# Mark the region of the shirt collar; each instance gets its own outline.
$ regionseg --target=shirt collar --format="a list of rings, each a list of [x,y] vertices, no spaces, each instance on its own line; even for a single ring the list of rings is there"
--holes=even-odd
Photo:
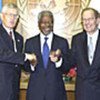
[[[40,37],[41,45],[41,53],[43,50],[43,45],[45,41],[45,39],[43,38],[47,37],[48,38],[47,43],[49,47],[49,50],[51,50],[51,48],[53,37],[53,32],[51,32],[46,36],[42,33],[40,33]]]
[[[87,33],[88,37],[90,37],[94,38],[98,37],[99,33],[99,29],[97,29],[94,33],[94,34],[89,35],[91,34]]]
[[[12,31],[13,34],[13,29],[11,29],[7,28],[3,23],[4,30],[5,29],[9,35],[10,31]]]
[[[53,32],[50,32],[47,36],[42,33],[40,33],[40,36],[42,40],[46,37],[49,37],[47,38],[52,39],[53,35]]]
[[[94,45],[96,45],[99,33],[99,29],[98,29],[94,32],[95,33],[91,35],[87,33],[88,37],[88,46],[89,44],[89,40],[91,36],[92,38],[92,39],[94,47],[96,46]]]

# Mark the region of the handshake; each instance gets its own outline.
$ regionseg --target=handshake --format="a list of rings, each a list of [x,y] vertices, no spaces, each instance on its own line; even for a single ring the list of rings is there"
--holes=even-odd
[[[49,56],[51,61],[54,62],[54,63],[59,61],[61,57],[61,51],[62,50],[58,49],[55,51],[51,51]],[[35,67],[37,63],[37,58],[35,54],[34,53],[30,54],[29,53],[25,53],[26,57],[26,60],[29,60],[31,64]]]
[[[29,53],[25,53],[26,59],[27,60],[29,60],[32,65],[35,66],[36,66],[37,62],[37,58],[35,54],[34,53],[30,54]]]

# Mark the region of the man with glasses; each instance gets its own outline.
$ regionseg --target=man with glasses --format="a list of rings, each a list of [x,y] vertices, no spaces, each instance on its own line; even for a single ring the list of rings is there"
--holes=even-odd
[[[82,15],[82,20],[83,30],[82,32],[74,36],[73,35],[72,44],[72,60],[73,65],[77,65],[77,73],[75,93],[75,100],[100,100],[100,29],[98,29],[99,21],[99,14],[95,9],[91,8],[85,8],[82,12],[81,17]]]
[[[2,24],[0,26],[0,100],[18,100],[19,90],[19,84],[21,72],[21,65],[23,65],[25,60],[31,60],[35,57],[29,54],[22,54],[23,44],[23,39],[21,35],[16,32],[15,31],[14,29],[16,25],[19,15],[18,13],[18,9],[16,5],[12,3],[8,4],[7,4],[3,6],[1,13],[1,18]]]

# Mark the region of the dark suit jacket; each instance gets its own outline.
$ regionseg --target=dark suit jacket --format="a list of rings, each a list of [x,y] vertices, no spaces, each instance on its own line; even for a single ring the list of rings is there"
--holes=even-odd
[[[89,64],[88,57],[87,39],[87,35],[85,31],[84,30],[81,34],[80,32],[79,34],[74,36],[72,42],[72,50],[73,60],[73,64],[76,64],[77,66],[77,72],[76,87],[76,100],[100,100],[100,29],[99,31],[99,36],[97,42],[96,49],[94,55],[94,57],[92,65]]]
[[[42,56],[41,52],[40,39],[40,35],[38,35],[34,37],[27,40],[26,43],[25,48],[25,52],[31,53],[35,53],[37,57],[38,61],[38,64],[36,66],[35,71],[31,71],[31,74],[28,87],[27,94],[27,100],[66,100],[66,93],[63,81],[62,76],[64,70],[68,70],[69,63],[68,58],[68,56],[69,50],[67,41],[64,39],[55,35],[53,35],[53,40],[51,50],[54,50],[61,49],[62,53],[63,62],[61,67],[60,68],[56,68],[54,63],[50,61],[50,60],[49,58],[48,65],[47,69],[44,68]]]
[[[24,54],[21,54],[23,45],[23,40],[22,36],[21,36],[16,32],[14,32],[16,41],[17,51],[19,53],[14,53],[14,51],[12,49],[11,40],[6,31],[1,24],[0,29],[0,100],[18,100],[17,97],[18,97],[19,89],[19,85],[20,71],[21,73],[20,66],[18,66],[24,63],[24,58],[25,58]]]

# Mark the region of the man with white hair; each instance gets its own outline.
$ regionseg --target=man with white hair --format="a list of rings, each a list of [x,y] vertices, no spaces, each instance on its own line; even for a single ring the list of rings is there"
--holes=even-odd
[[[3,6],[1,13],[1,18],[2,24],[0,26],[0,100],[18,100],[19,90],[19,85],[21,70],[21,65],[23,65],[25,60],[30,59],[28,60],[32,60],[34,57],[32,58],[28,56],[30,55],[24,54],[22,54],[23,44],[23,39],[21,35],[15,31],[15,27],[18,19],[19,18],[18,9],[16,5],[12,3],[8,4],[7,4]]]

